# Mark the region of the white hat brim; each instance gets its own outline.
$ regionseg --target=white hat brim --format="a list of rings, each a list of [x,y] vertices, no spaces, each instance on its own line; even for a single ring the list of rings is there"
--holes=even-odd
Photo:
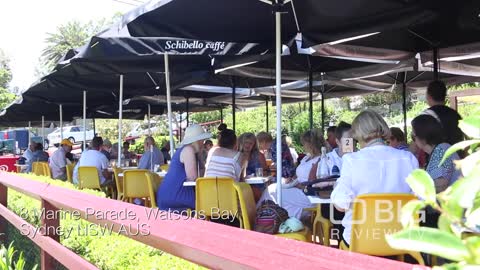
[[[197,141],[204,140],[208,139],[212,137],[212,134],[208,132],[206,132],[199,135],[193,137],[189,137],[185,138],[184,139],[180,144],[180,146],[184,146],[185,145],[190,144]]]

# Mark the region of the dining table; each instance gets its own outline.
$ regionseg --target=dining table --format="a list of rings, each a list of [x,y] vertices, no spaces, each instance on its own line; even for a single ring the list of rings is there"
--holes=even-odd
[[[252,185],[257,185],[266,184],[270,182],[273,178],[270,176],[266,177],[250,177],[245,179],[245,183]],[[183,186],[188,187],[195,187],[196,185],[196,181],[185,181],[183,184]]]

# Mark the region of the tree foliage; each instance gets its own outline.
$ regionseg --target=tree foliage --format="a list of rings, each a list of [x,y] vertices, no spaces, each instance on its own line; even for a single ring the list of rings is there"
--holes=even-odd
[[[14,100],[15,96],[14,94],[8,91],[8,85],[10,82],[12,78],[12,74],[9,65],[9,60],[8,58],[0,48],[0,110],[3,109],[10,103]]]
[[[87,23],[82,23],[76,20],[68,22],[57,27],[56,32],[52,33],[48,33],[45,42],[48,46],[44,49],[40,58],[40,64],[41,66],[36,69],[37,74],[42,76],[51,71],[60,60],[69,50],[77,48],[87,43],[90,37],[98,33],[112,23],[112,20],[103,19],[98,21],[91,21]]]

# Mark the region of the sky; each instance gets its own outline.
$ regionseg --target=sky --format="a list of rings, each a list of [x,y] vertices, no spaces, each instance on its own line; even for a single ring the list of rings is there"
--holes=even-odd
[[[44,42],[47,33],[51,32],[55,32],[58,26],[72,20],[77,20],[83,22],[105,18],[111,18],[114,14],[119,12],[123,14],[136,7],[122,2],[126,2],[139,5],[140,0],[84,0],[80,1],[76,0],[2,0],[0,3],[1,16],[0,17],[0,47],[10,59],[10,67],[13,74],[13,78],[10,84],[10,88],[18,87],[22,90],[27,88],[35,82],[35,69],[38,64],[42,51],[46,46]]]

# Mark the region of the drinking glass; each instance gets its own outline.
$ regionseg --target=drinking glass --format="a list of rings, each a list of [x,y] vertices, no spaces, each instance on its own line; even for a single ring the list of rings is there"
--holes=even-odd
[[[256,177],[263,177],[263,168],[256,168]]]

